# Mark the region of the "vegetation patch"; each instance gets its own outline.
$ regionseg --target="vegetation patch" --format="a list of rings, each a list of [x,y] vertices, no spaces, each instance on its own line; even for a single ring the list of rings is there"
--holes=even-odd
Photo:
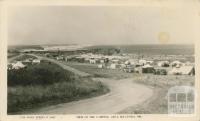
[[[135,105],[137,106],[130,107],[118,113],[120,113],[125,114],[123,113],[134,114],[167,114],[168,110],[167,107],[168,109],[167,95],[168,89],[174,86],[184,86],[182,85],[194,86],[194,84],[195,80],[193,76],[186,76],[180,75],[182,76],[168,75],[148,75],[144,76],[141,76],[137,78],[134,79],[134,83],[135,82],[148,86],[154,90],[154,93],[152,97],[141,104]]]
[[[81,78],[77,76],[76,76],[72,73],[65,70],[58,66],[51,63],[46,63],[42,63],[37,65],[32,65],[28,66],[25,68],[17,70],[8,70],[8,114],[14,114],[18,112],[22,112],[27,109],[33,109],[42,106],[47,106],[52,104],[56,104],[64,102],[67,102],[84,98],[100,95],[108,92],[109,91],[101,82],[95,81],[89,78]]]

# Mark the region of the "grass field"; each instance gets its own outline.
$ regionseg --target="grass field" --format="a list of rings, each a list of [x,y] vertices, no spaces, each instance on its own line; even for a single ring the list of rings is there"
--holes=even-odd
[[[97,68],[97,64],[80,63],[75,62],[63,62],[67,65],[82,71],[85,72],[86,72],[93,75],[95,77],[103,77],[108,78],[121,79],[131,77],[133,77],[136,76],[141,74],[131,73],[126,73],[119,69],[113,69],[115,70],[110,69],[102,68],[104,69]]]
[[[38,107],[72,101],[95,96],[103,94],[108,92],[109,90],[100,82],[91,80],[90,78],[82,78],[78,77],[56,65],[47,63],[42,63],[38,65],[33,65],[26,68],[20,70],[16,70],[8,71],[8,114],[15,114],[19,112],[23,112],[24,110],[33,109]]]

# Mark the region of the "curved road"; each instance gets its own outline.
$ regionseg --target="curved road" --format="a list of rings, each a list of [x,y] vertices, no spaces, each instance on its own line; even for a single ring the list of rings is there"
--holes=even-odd
[[[99,78],[100,79],[95,78],[95,80],[98,80],[102,82],[110,88],[110,92],[104,95],[87,99],[84,99],[79,101],[75,101],[68,103],[60,104],[43,108],[42,108],[31,113],[34,114],[114,114],[119,112],[124,109],[130,107],[128,106],[133,106],[142,102],[148,99],[153,95],[153,91],[149,88],[143,85],[133,83],[133,80],[129,78],[130,79],[115,80],[111,79]]]

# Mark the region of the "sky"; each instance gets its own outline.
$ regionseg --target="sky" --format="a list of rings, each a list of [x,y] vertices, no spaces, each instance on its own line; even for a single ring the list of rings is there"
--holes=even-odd
[[[8,45],[32,45],[55,44],[91,44],[95,45],[120,44],[184,44],[190,44],[194,42],[194,28],[193,15],[190,10],[186,10],[181,8],[177,9],[172,8],[152,7],[145,7],[123,6],[28,6],[16,6],[8,9]]]

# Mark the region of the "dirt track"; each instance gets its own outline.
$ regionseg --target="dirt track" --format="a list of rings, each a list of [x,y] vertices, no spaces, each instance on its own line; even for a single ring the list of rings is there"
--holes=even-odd
[[[102,79],[97,79],[101,81],[110,88],[110,93],[97,97],[95,97],[78,101],[74,101],[69,103],[60,104],[44,108],[42,108],[31,113],[36,114],[113,114],[117,113],[126,108],[130,106],[133,106],[142,102],[148,99],[153,95],[153,91],[149,88],[143,85],[138,85],[140,84],[133,83],[132,79],[112,80],[114,79],[104,79],[100,78]]]

